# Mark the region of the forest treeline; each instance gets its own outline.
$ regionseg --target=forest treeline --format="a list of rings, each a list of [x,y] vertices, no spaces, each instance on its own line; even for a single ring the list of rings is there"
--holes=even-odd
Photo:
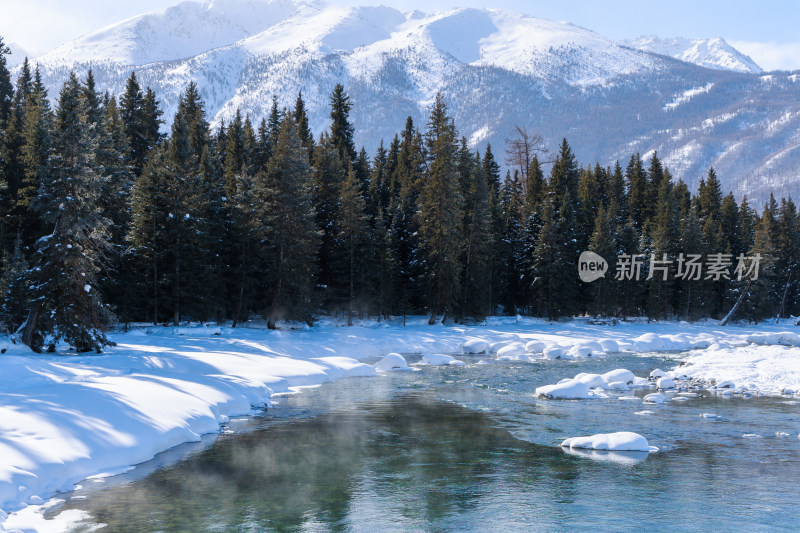
[[[712,168],[695,192],[671,176],[655,152],[648,160],[635,153],[624,166],[579,165],[566,139],[551,154],[543,149],[541,139],[519,126],[497,157],[491,146],[476,152],[459,135],[442,96],[437,95],[424,126],[407,119],[403,129],[371,155],[356,146],[349,115],[353,105],[341,84],[330,95],[330,128],[315,137],[310,130],[301,93],[289,109],[273,100],[270,115],[257,120],[240,114],[212,131],[197,86],[191,82],[182,94],[168,134],[162,134],[163,116],[156,94],[130,74],[123,95],[99,94],[90,70],[84,79],[69,75],[52,105],[38,71],[25,62],[13,84],[0,40],[0,321],[5,329],[36,349],[60,337],[80,351],[101,348],[107,341],[104,331],[114,322],[232,321],[234,326],[259,315],[273,328],[279,320],[312,322],[322,312],[349,319],[427,313],[431,320],[478,321],[491,314],[526,314],[554,319],[580,314],[689,319],[721,317],[746,290],[737,316],[753,320],[800,313],[800,235],[797,208],[790,199],[770,200],[759,213],[746,202],[724,194]],[[730,254],[735,267],[736,256],[761,254],[758,280],[647,278],[649,264],[644,260],[641,280],[614,279],[613,260],[623,254],[676,258],[680,254]],[[612,263],[610,274],[590,285],[579,280],[576,263],[582,250],[593,250]],[[500,158],[508,170],[501,176]]]

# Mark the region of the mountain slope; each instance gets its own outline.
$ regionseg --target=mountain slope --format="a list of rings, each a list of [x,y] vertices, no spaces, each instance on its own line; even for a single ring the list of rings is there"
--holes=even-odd
[[[669,56],[686,62],[713,69],[738,71],[739,72],[759,73],[763,70],[748,56],[740,52],[721,38],[699,39],[671,38],[661,38],[654,36],[643,36],[638,39],[623,41],[623,43],[637,49],[658,54]]]

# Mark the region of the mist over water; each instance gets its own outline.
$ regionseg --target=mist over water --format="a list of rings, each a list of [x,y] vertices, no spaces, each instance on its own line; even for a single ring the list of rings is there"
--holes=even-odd
[[[619,357],[579,363],[559,361],[537,364],[498,364],[462,367],[426,367],[417,372],[343,380],[281,399],[279,406],[250,421],[234,435],[223,435],[213,444],[143,478],[117,479],[101,490],[76,491],[53,515],[67,509],[82,509],[92,517],[72,531],[87,531],[106,523],[104,530],[118,532],[172,531],[553,531],[595,528],[602,530],[633,530],[645,527],[661,530],[793,530],[800,522],[796,484],[800,469],[797,406],[785,400],[754,398],[750,400],[699,398],[660,407],[618,398],[577,401],[546,401],[533,398],[533,388],[580,372],[605,371],[624,366],[639,375],[671,364],[660,357]],[[565,437],[600,431],[638,431],[663,450],[649,456],[595,454],[595,459],[567,454],[556,446]],[[790,438],[774,437],[778,427],[794,432]],[[698,416],[712,411],[721,417],[713,421]],[[650,417],[633,415],[644,408],[655,411]],[[760,433],[764,439],[744,439],[743,433]]]

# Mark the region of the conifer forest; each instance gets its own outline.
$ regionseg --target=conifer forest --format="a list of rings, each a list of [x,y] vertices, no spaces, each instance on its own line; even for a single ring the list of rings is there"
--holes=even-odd
[[[102,349],[109,326],[134,322],[230,321],[234,327],[249,320],[263,320],[273,329],[280,320],[312,324],[319,315],[334,315],[351,324],[359,318],[427,314],[431,321],[473,323],[495,314],[538,316],[552,320],[577,315],[692,320],[724,317],[738,301],[737,318],[753,320],[800,314],[800,231],[797,207],[789,197],[755,206],[722,190],[714,170],[709,168],[696,191],[662,164],[656,152],[647,158],[637,153],[611,167],[576,159],[567,139],[543,139],[520,124],[503,145],[472,150],[448,113],[447,96],[437,95],[424,125],[408,120],[372,154],[354,145],[350,112],[354,104],[341,84],[330,95],[330,128],[316,136],[309,128],[301,92],[291,104],[274,101],[266,117],[241,116],[211,129],[196,84],[187,85],[167,134],[158,96],[130,74],[124,94],[99,94],[91,72],[69,75],[57,95],[48,94],[37,69],[26,62],[13,81],[0,45],[0,326],[36,350],[44,350],[53,339],[64,339],[80,351]],[[722,255],[732,264],[729,276],[680,277],[680,254]],[[578,279],[577,259],[583,250],[592,250],[611,263],[606,276],[589,284]],[[643,255],[640,280],[614,276],[615,257]],[[738,256],[760,256],[758,278],[745,280],[732,274]],[[650,256],[666,261],[664,275],[649,276]]]

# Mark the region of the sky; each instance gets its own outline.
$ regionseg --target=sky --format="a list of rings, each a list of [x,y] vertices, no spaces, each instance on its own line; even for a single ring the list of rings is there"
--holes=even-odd
[[[793,0],[726,0],[673,0],[669,2],[659,2],[636,0],[498,0],[329,0],[333,5],[357,5],[383,4],[405,11],[417,9],[428,12],[460,7],[499,8],[557,20],[567,21],[616,39],[634,38],[643,35],[656,35],[662,37],[722,37],[753,59],[766,70],[781,69],[791,70],[800,69],[800,2]],[[176,4],[180,0],[120,0],[111,2],[104,0],[0,0],[0,34],[6,42],[16,43],[35,56],[85,33],[126,18]]]

